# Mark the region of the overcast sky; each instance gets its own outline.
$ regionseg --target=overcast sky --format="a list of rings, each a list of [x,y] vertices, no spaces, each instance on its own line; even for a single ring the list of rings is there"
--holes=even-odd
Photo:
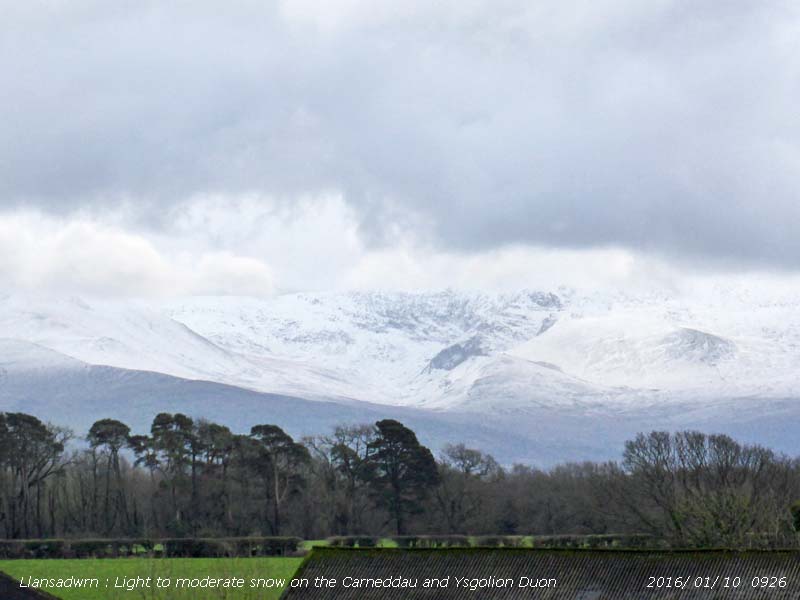
[[[0,278],[10,287],[119,295],[206,293],[268,294],[302,289],[476,287],[632,285],[645,282],[671,286],[689,274],[767,271],[793,277],[800,267],[800,5],[795,1],[543,0],[401,0],[118,1],[26,2],[0,0]]]

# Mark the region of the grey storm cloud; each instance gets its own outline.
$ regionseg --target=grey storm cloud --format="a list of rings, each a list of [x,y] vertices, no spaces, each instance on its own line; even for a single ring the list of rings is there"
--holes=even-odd
[[[518,242],[577,248],[611,244],[692,257],[800,267],[800,111],[800,14],[796,2],[618,1],[547,1],[331,2],[3,2],[0,23],[0,207],[32,206],[58,212],[134,201],[157,223],[165,207],[205,191],[220,194],[259,193],[284,199],[336,190],[357,210],[364,231],[378,242],[398,215],[412,214],[442,246],[471,251]]]

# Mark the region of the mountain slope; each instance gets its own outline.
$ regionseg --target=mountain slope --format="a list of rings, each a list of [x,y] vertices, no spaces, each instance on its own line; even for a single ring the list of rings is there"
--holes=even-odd
[[[90,364],[164,373],[184,378],[216,381],[263,391],[299,394],[310,397],[348,397],[353,388],[337,373],[327,371],[319,365],[264,355],[243,355],[220,346],[181,323],[168,317],[161,309],[134,302],[116,302],[104,300],[65,299],[24,296],[0,296],[0,337],[30,342]]]
[[[204,297],[150,303],[10,296],[0,298],[0,337],[12,340],[0,344],[0,376],[4,386],[0,410],[31,405],[46,412],[61,403],[83,419],[111,408],[133,419],[142,418],[136,407],[158,412],[174,406],[228,423],[265,405],[300,432],[342,421],[359,421],[401,414],[427,428],[435,440],[476,437],[507,458],[536,458],[600,455],[619,448],[625,436],[645,428],[702,427],[770,439],[769,427],[781,432],[796,421],[800,366],[800,300],[793,295],[773,297],[729,289],[703,296],[583,294],[562,290],[557,294],[526,291],[508,294],[459,293],[355,293],[295,294],[270,298]],[[776,441],[787,444],[788,433],[779,433]],[[250,416],[234,423],[251,426]]]
[[[501,422],[483,421],[472,415],[439,413],[400,407],[391,407],[360,402],[322,402],[275,394],[262,393],[213,382],[183,379],[157,373],[90,365],[30,343],[0,339],[0,411],[28,412],[44,420],[72,428],[79,435],[83,435],[95,420],[108,417],[122,420],[138,432],[147,432],[154,416],[160,412],[182,412],[196,418],[205,418],[230,426],[234,431],[247,433],[252,426],[261,423],[276,423],[295,437],[328,433],[338,424],[371,423],[386,418],[397,418],[415,429],[423,441],[437,450],[447,443],[468,441],[494,451],[499,459],[509,463],[521,460],[551,461],[559,450],[558,445],[549,447],[541,440],[505,431]]]
[[[295,294],[266,299],[227,297],[188,298],[150,306],[141,303],[10,297],[0,299],[0,336],[32,342],[91,364],[155,371],[186,378],[216,381],[255,390],[318,399],[356,399],[384,404],[481,410],[481,404],[523,408],[545,399],[554,404],[582,402],[647,403],[693,398],[791,397],[800,383],[800,301],[764,298],[728,293],[706,298],[542,293],[485,294],[446,292],[422,294],[382,293]]]
[[[795,299],[758,297],[727,291],[710,297],[647,295],[640,296],[526,292],[493,295],[446,292],[434,294],[297,294],[270,299],[195,298],[167,304],[166,313],[226,349],[247,355],[280,357],[302,364],[315,363],[355,384],[349,395],[384,403],[447,408],[480,406],[481,392],[474,383],[502,372],[510,386],[505,393],[509,405],[520,407],[546,394],[552,403],[596,400],[623,404],[701,398],[758,396],[791,397],[800,383],[800,295]],[[531,379],[532,363],[556,367]],[[497,398],[483,395],[485,402],[497,404]],[[509,369],[509,357],[517,360],[515,369]]]
[[[246,433],[256,423],[277,423],[295,437],[328,432],[341,423],[369,423],[385,418],[397,418],[416,430],[421,440],[437,452],[447,443],[463,443],[489,451],[505,465],[516,462],[545,466],[568,460],[617,459],[624,441],[638,432],[655,428],[672,429],[696,428],[732,434],[743,440],[767,444],[779,450],[796,453],[800,415],[795,398],[766,400],[741,398],[700,405],[696,403],[617,408],[596,403],[570,406],[539,403],[521,410],[437,411],[354,402],[322,402],[275,394],[267,394],[208,381],[188,380],[157,373],[90,365],[31,344],[0,339],[0,411],[22,411],[70,428],[82,436],[95,420],[109,416],[127,422],[136,432],[147,432],[153,417],[159,412],[182,412],[197,418],[206,418],[230,426],[234,431]]]

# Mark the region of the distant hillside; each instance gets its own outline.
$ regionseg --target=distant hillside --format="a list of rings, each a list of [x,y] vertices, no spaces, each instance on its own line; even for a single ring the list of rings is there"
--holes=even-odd
[[[29,408],[83,431],[95,415],[118,416],[140,429],[157,412],[174,409],[248,428],[254,419],[278,422],[295,434],[319,433],[340,422],[360,422],[401,415],[434,445],[459,440],[494,453],[499,460],[548,464],[568,459],[618,457],[624,439],[641,430],[691,428],[730,433],[792,453],[800,452],[795,432],[800,418],[800,298],[760,296],[748,290],[723,290],[708,296],[589,294],[561,291],[490,294],[445,291],[437,293],[353,293],[291,294],[273,298],[197,297],[147,305],[139,302],[15,295],[0,297],[0,382],[0,410]]]

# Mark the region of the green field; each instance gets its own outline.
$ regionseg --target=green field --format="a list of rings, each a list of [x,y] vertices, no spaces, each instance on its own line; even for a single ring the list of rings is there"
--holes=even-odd
[[[96,578],[100,580],[100,589],[59,590],[48,588],[50,593],[64,600],[116,600],[120,599],[137,600],[215,600],[219,599],[244,600],[273,600],[279,597],[282,589],[256,589],[252,588],[204,590],[200,589],[138,589],[131,591],[114,588],[115,580],[125,578],[146,577],[157,578],[202,578],[210,576],[219,579],[238,577],[244,578],[248,587],[251,578],[272,578],[290,580],[303,558],[264,557],[266,558],[198,559],[168,559],[158,558],[51,560],[20,560],[0,561],[0,570],[18,579],[29,576],[36,578],[67,578],[71,576],[82,578]]]

